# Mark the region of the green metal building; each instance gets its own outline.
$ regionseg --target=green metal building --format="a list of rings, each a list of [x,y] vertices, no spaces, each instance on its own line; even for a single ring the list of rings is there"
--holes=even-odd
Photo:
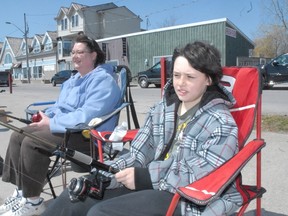
[[[249,54],[254,47],[254,43],[230,21],[226,18],[188,24],[135,33],[97,40],[102,49],[106,54],[107,63],[108,62],[114,65],[125,65],[129,67],[134,77],[140,71],[146,70],[159,61],[161,57],[171,57],[175,47],[183,46],[189,42],[197,40],[203,41],[211,44],[218,48],[221,54],[221,64],[224,66],[235,66],[237,57],[249,57]]]

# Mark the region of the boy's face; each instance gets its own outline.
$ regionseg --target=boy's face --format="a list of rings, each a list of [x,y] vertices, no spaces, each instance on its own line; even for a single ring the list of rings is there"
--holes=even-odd
[[[190,107],[192,107],[198,103],[199,103],[208,86],[211,83],[209,78],[203,73],[193,68],[189,63],[187,59],[181,56],[180,56],[178,57],[177,57],[174,63],[173,80],[173,85],[175,90],[178,97],[183,103],[184,104]]]

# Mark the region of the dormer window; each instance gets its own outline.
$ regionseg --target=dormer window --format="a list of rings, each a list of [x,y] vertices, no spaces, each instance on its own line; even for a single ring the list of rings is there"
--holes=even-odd
[[[38,44],[34,46],[33,52],[35,53],[39,53],[40,51],[40,45]]]
[[[12,63],[12,58],[10,54],[11,53],[8,53],[5,55],[4,64],[8,64]]]
[[[75,16],[74,14],[71,18],[72,23],[72,27],[76,27],[79,26],[78,15],[77,13]]]
[[[67,18],[65,18],[61,20],[61,30],[67,30],[68,28],[68,23]]]
[[[23,44],[22,51],[22,55],[26,55],[26,44]]]
[[[47,51],[52,50],[52,43],[51,42],[47,42],[44,47],[44,50]]]

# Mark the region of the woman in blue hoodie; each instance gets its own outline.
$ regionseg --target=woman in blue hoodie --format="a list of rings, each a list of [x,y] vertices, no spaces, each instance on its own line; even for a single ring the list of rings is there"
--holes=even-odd
[[[40,112],[42,119],[40,122],[30,124],[26,127],[22,128],[25,132],[30,133],[55,144],[55,146],[49,146],[32,139],[16,132],[12,133],[6,155],[5,164],[3,172],[2,180],[16,185],[17,187],[12,196],[7,198],[4,204],[0,206],[0,214],[9,215],[40,215],[44,210],[44,204],[43,200],[40,196],[43,188],[50,161],[50,157],[56,148],[62,144],[64,135],[66,128],[71,128],[80,123],[84,123],[88,124],[91,119],[105,115],[113,111],[120,102],[120,90],[113,77],[113,68],[105,63],[105,56],[96,41],[87,37],[82,32],[77,37],[71,53],[74,67],[78,72],[63,84],[60,94],[55,104],[44,112]],[[116,123],[116,118],[112,118],[97,128],[99,130],[113,130]]]

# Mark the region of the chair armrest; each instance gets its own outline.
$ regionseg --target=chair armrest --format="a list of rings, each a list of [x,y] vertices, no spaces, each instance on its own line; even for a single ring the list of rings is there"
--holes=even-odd
[[[26,107],[26,110],[29,110],[30,107],[35,106],[41,106],[52,105],[56,102],[54,101],[46,101],[42,102],[37,102],[30,104]]]
[[[90,133],[92,137],[98,140],[100,140],[104,142],[117,142],[115,141],[113,141],[109,140],[109,138],[112,133],[112,131],[106,131],[100,132],[96,130],[91,130]],[[125,142],[132,141],[137,133],[139,129],[131,129],[133,130],[128,130],[126,134],[121,141],[117,141],[118,142]]]
[[[198,205],[206,205],[210,202],[215,199],[222,194],[223,190],[233,181],[250,159],[264,147],[266,143],[262,140],[253,140],[248,143],[244,148],[228,161],[212,172],[206,176],[194,182],[189,185],[184,187],[180,187],[176,189],[179,194],[183,197]]]
[[[36,102],[28,105],[25,110],[26,116],[27,120],[28,119],[28,115],[32,115],[36,113],[39,110],[31,109],[31,107],[43,106],[52,105],[56,102],[54,101],[45,101],[43,102]]]

